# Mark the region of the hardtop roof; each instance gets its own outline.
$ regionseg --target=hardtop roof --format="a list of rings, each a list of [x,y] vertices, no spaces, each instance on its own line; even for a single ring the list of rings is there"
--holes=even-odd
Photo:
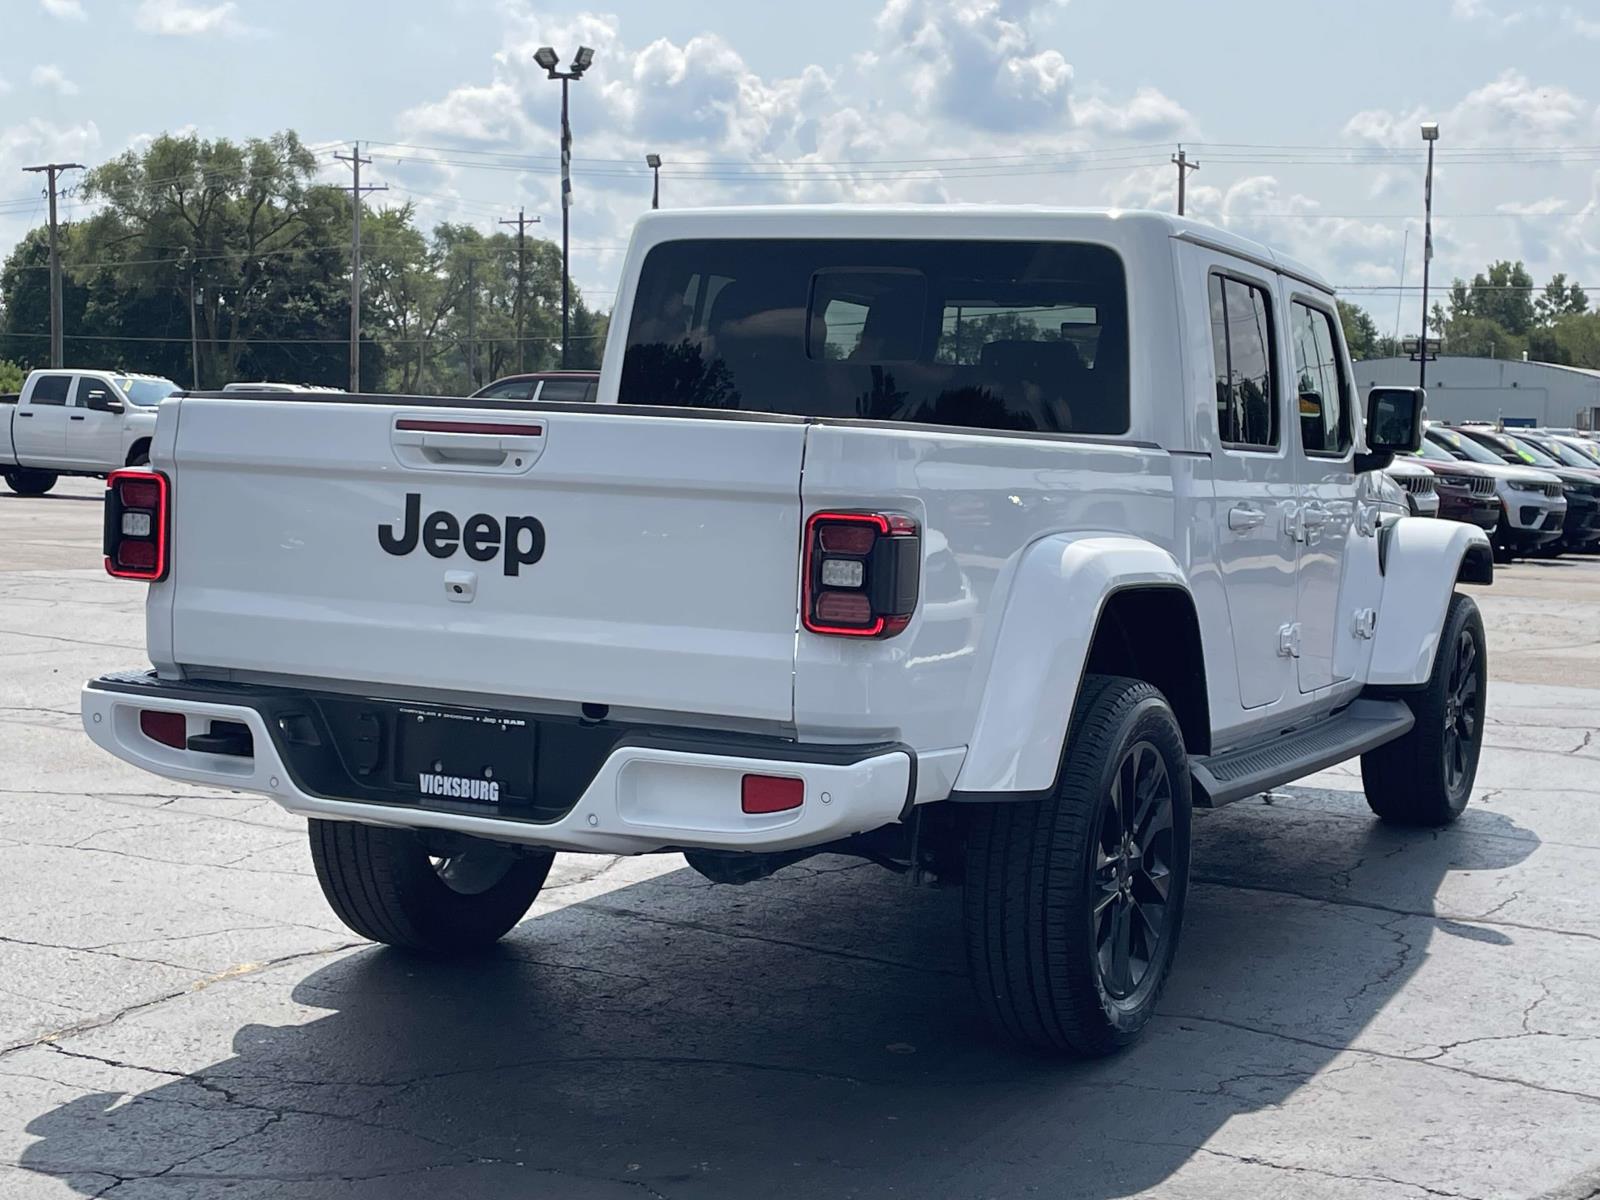
[[[914,221],[936,219],[943,228],[969,225],[977,235],[988,225],[1044,221],[1060,225],[1063,236],[1090,240],[1107,235],[1112,228],[1139,230],[1149,237],[1181,238],[1275,268],[1332,294],[1333,288],[1319,273],[1268,246],[1206,222],[1150,210],[1012,205],[944,204],[840,205],[784,205],[690,208],[652,211],[638,218],[635,235],[651,242],[689,237],[819,236],[820,229],[828,229],[826,236],[918,237]]]

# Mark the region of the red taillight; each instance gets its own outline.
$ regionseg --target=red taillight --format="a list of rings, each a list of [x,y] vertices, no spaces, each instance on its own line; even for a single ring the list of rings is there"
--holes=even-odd
[[[826,635],[864,637],[891,637],[906,628],[917,605],[921,563],[920,538],[917,524],[907,515],[870,512],[817,512],[807,519],[803,569],[802,623],[808,631]]]
[[[103,545],[106,570],[114,577],[152,582],[166,577],[169,562],[170,484],[165,475],[146,469],[130,469],[112,472],[107,481]]]
[[[862,592],[820,591],[812,608],[818,622],[833,626],[847,625],[865,627],[873,622],[874,616],[869,599]]]
[[[742,780],[742,811],[747,814],[767,814],[792,810],[802,806],[804,798],[804,780],[799,778],[758,775],[745,775]]]
[[[879,532],[888,532],[887,524],[853,522],[819,526],[818,541],[824,551],[829,553],[864,556],[870,552]]]
[[[164,745],[181,750],[187,748],[186,717],[180,713],[152,710],[141,710],[139,720],[141,732],[147,737]]]

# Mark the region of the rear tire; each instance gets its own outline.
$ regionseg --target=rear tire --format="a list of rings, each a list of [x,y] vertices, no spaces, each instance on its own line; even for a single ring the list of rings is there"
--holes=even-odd
[[[1387,823],[1408,826],[1442,826],[1458,818],[1470,798],[1481,751],[1487,692],[1487,656],[1483,624],[1474,600],[1459,593],[1451,597],[1429,681],[1423,690],[1402,695],[1416,719],[1408,735],[1361,756],[1362,781],[1370,809]]]
[[[310,849],[318,880],[331,907],[347,926],[363,937],[411,952],[442,956],[464,955],[483,950],[507,933],[526,913],[542,887],[553,860],[552,851],[528,851],[476,839],[453,841],[451,855],[432,854],[422,835],[415,831],[312,819],[309,824]]]
[[[1163,695],[1148,683],[1119,676],[1086,676],[1070,724],[1063,768],[1053,794],[1043,800],[993,803],[974,809],[968,834],[964,910],[968,965],[979,1003],[992,1025],[1013,1040],[1035,1050],[1084,1057],[1108,1055],[1132,1042],[1152,1015],[1174,959],[1185,901],[1190,851],[1190,781],[1181,730]],[[1123,796],[1133,804],[1125,822]]]
[[[19,468],[4,472],[5,485],[14,493],[23,496],[37,496],[45,494],[52,490],[59,478],[58,474],[52,472]]]

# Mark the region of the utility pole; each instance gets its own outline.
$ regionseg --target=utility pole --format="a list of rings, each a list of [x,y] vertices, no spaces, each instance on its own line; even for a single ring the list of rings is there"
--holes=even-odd
[[[516,225],[518,258],[517,273],[517,288],[515,302],[515,319],[517,335],[517,373],[525,372],[524,350],[525,324],[526,225],[542,223],[540,217],[526,218],[524,209],[520,207],[518,216],[515,220],[501,219],[499,225]]]
[[[186,250],[182,256],[187,273],[187,292],[191,347],[192,385],[193,390],[200,391],[200,373],[197,328],[195,275],[195,264],[192,256]]]
[[[61,172],[72,169],[84,169],[81,163],[50,163],[23,169],[29,173],[46,173],[49,201],[50,337],[50,355],[52,368],[61,368],[64,364],[63,306],[61,268],[58,245],[57,194],[57,178]]]
[[[387,185],[363,187],[361,183],[361,166],[371,164],[372,160],[361,156],[358,141],[353,144],[351,155],[334,154],[336,160],[349,163],[353,171],[353,183],[350,189],[353,199],[350,317],[350,342],[349,357],[350,375],[349,392],[360,393],[360,312],[361,290],[361,229],[363,209],[363,195],[368,192],[387,190]]]
[[[479,385],[477,377],[475,320],[476,310],[476,257],[468,257],[467,262],[467,366],[469,377],[469,387],[475,392]]]
[[[1170,161],[1178,168],[1178,202],[1177,211],[1180,216],[1185,215],[1186,209],[1186,181],[1188,172],[1198,170],[1201,165],[1198,161],[1189,160],[1183,147],[1180,142],[1176,155],[1172,156]]]

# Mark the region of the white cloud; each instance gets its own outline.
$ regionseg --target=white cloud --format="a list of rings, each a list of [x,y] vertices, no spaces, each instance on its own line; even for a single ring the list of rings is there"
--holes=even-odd
[[[4,76],[0,76],[0,95],[4,95],[12,90],[12,85]]]
[[[187,0],[142,0],[134,14],[135,25],[144,32],[166,36],[188,37],[212,34],[239,35],[254,31],[237,16],[238,5],[232,1],[215,4],[192,3]]]
[[[1418,108],[1406,112],[1378,109],[1359,111],[1345,124],[1344,135],[1355,142],[1383,146],[1413,146],[1419,144],[1418,125],[1425,120],[1437,120],[1441,128],[1440,150],[1453,146],[1533,146],[1568,145],[1592,140],[1600,126],[1593,103],[1563,87],[1536,85],[1516,70],[1508,70],[1489,83],[1473,91],[1445,110]]]
[[[1569,6],[1562,9],[1561,17],[1564,27],[1571,32],[1586,38],[1600,40],[1600,19],[1587,18],[1575,8]]]
[[[506,37],[480,74],[399,116],[397,140],[491,152],[522,173],[481,171],[461,165],[462,156],[406,150],[376,168],[400,200],[422,193],[424,220],[470,220],[489,230],[486,204],[525,204],[554,227],[560,213],[556,160],[559,91],[531,61],[539,44],[595,47],[595,67],[571,90],[575,149],[574,270],[589,295],[606,305],[629,228],[650,197],[644,153],[663,154],[662,197],[666,205],[814,202],[963,202],[1093,204],[1172,210],[1177,197],[1169,143],[1200,141],[1204,132],[1181,96],[1093,76],[1092,59],[1069,52],[1073,11],[1056,0],[878,0],[873,40],[845,57],[782,73],[761,72],[721,33],[632,41],[616,16],[552,14],[521,0],[505,0]],[[1465,148],[1594,145],[1600,138],[1594,98],[1510,70],[1427,107],[1377,107],[1351,115],[1338,141],[1353,147],[1400,148],[1406,154],[1336,170],[1291,161],[1257,165],[1192,150],[1204,166],[1187,184],[1191,214],[1269,243],[1341,284],[1393,285],[1406,253],[1408,281],[1418,283],[1422,194],[1420,120],[1437,119],[1443,128],[1436,208],[1436,277],[1469,276],[1493,258],[1522,255],[1535,275],[1600,280],[1600,201],[1585,167],[1473,164],[1451,157]],[[1395,294],[1353,297],[1393,316]],[[1492,15],[1510,0],[1487,0]]]
[[[78,21],[85,21],[87,17],[80,0],[40,0],[41,7],[51,16],[61,20]]]
[[[1521,23],[1529,17],[1542,15],[1543,9],[1539,6],[1504,12],[1499,11],[1484,0],[1452,0],[1451,14],[1454,19],[1464,22],[1484,25],[1497,29],[1506,29]]]
[[[63,96],[77,95],[79,89],[78,85],[67,77],[60,67],[54,64],[38,64],[30,71],[30,81],[35,88],[52,90]]]
[[[31,228],[39,223],[44,207],[44,181],[41,175],[22,175],[23,167],[54,161],[97,162],[102,155],[100,131],[92,121],[74,125],[60,125],[41,119],[30,119],[8,126],[0,125],[0,178],[27,181],[10,194],[32,194],[40,197],[34,210],[18,209],[0,213],[0,246],[7,250]],[[80,214],[79,201],[70,195],[62,205],[63,219],[74,219]],[[73,172],[64,177],[63,186],[70,188],[81,178],[81,173]]]

